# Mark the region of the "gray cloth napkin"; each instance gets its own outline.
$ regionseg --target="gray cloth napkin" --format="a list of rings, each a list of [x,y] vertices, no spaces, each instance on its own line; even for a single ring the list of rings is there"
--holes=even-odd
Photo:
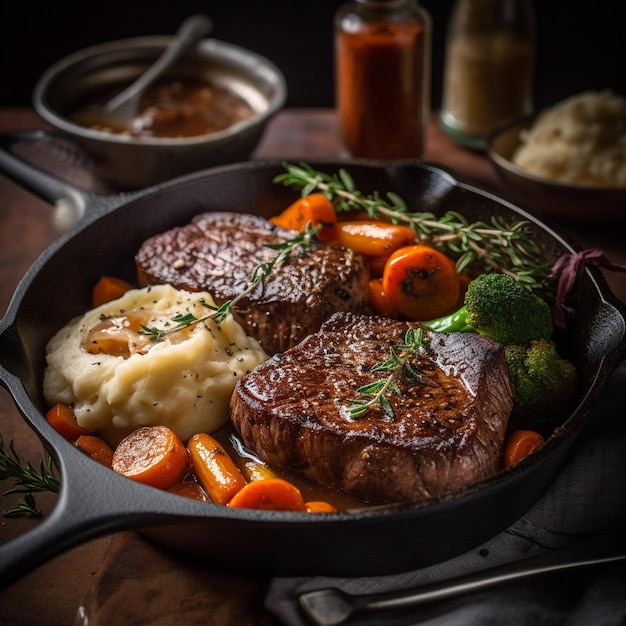
[[[504,532],[473,550],[447,561],[426,568],[390,576],[356,578],[310,577],[276,578],[271,581],[266,598],[266,607],[287,626],[298,626],[310,623],[299,608],[298,597],[302,592],[329,587],[337,587],[351,593],[373,593],[414,587],[441,580],[449,579],[560,548],[613,528],[626,528],[626,367],[617,370],[589,421],[589,426],[575,445],[571,458],[544,495],[529,512]],[[524,626],[626,626],[626,566],[615,564],[563,574],[543,576],[442,602],[397,611],[354,614],[349,621],[349,625],[384,626],[487,626],[491,625]]]

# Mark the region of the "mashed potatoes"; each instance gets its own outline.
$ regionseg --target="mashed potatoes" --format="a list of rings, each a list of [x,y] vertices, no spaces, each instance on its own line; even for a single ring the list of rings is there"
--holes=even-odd
[[[92,310],[67,324],[50,341],[47,347],[47,365],[44,375],[44,397],[49,404],[60,402],[73,404],[79,425],[96,431],[114,446],[124,436],[138,427],[157,424],[169,426],[185,441],[196,432],[212,432],[227,421],[229,400],[237,379],[268,358],[255,339],[247,336],[239,324],[230,317],[218,327],[213,321],[197,323],[172,333],[157,341],[137,332],[141,326],[163,330],[172,329],[176,324],[171,318],[191,313],[197,319],[212,313],[203,303],[214,305],[210,294],[179,291],[170,286],[163,285],[130,291],[121,298]]]
[[[587,91],[562,101],[539,116],[527,134],[522,139],[523,143],[513,156],[513,162],[523,169],[534,175],[565,184],[595,187],[626,187],[626,98],[607,90],[595,92]]]

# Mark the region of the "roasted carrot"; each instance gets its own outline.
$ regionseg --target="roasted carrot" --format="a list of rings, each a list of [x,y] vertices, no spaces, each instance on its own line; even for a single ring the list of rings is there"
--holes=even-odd
[[[401,319],[401,314],[392,304],[383,288],[381,278],[371,278],[368,284],[369,294],[369,300],[376,313],[381,316],[396,319]]]
[[[92,290],[92,306],[96,307],[121,297],[134,286],[122,279],[111,276],[102,276],[95,285]]]
[[[74,445],[84,452],[94,460],[109,468],[112,466],[113,450],[103,439],[95,435],[81,435],[74,441]]]
[[[46,414],[46,418],[53,428],[66,439],[71,442],[75,441],[79,436],[89,434],[93,431],[84,428],[79,425],[77,421],[72,407],[63,403],[57,403],[50,408]]]
[[[270,218],[270,222],[277,226],[298,231],[302,233],[309,222],[311,226],[324,225],[318,236],[321,240],[329,240],[334,238],[334,227],[337,221],[337,216],[332,202],[322,193],[315,193],[300,198],[278,215]]]
[[[259,480],[263,480],[277,477],[276,473],[268,466],[262,463],[248,459],[243,462],[241,468],[242,473],[248,482]]]
[[[527,456],[539,447],[544,441],[543,436],[535,431],[522,429],[513,431],[506,442],[503,457],[503,466],[508,467],[518,462]]]
[[[291,230],[300,230],[302,225],[302,215],[297,205],[298,201],[285,209],[279,214],[269,218],[269,221],[276,226]]]
[[[208,498],[206,494],[198,483],[190,480],[187,480],[176,483],[167,489],[168,492],[178,495],[203,502],[207,502]]]
[[[417,244],[396,250],[389,259],[385,267],[382,279],[382,286],[390,302],[398,311],[412,320],[429,320],[445,314],[458,302],[461,288],[454,261],[442,253],[427,245]]]
[[[188,453],[183,443],[174,431],[164,426],[147,426],[135,430],[120,442],[113,454],[112,467],[115,471],[138,482],[162,489],[166,489],[179,480],[187,468],[188,462]]]
[[[365,210],[352,210],[339,213],[337,217],[338,222],[355,221],[365,221],[373,219],[371,215]],[[380,221],[385,221],[383,216],[376,219]]]
[[[322,501],[310,501],[305,503],[306,508],[308,513],[324,513],[335,512],[338,510],[333,505],[328,502]]]
[[[362,220],[360,221],[349,221],[337,223],[334,230],[335,234],[334,240],[340,245],[367,256],[386,256],[398,249],[415,243],[416,239],[413,231],[410,227],[371,220]]]
[[[246,485],[246,481],[234,462],[220,443],[213,437],[206,433],[199,433],[192,436],[187,444],[191,459],[193,470],[200,483],[207,493],[212,502],[226,505],[234,495]]]
[[[385,266],[391,255],[391,252],[389,255],[377,256],[373,256],[367,257],[368,264],[370,272],[370,277],[375,278],[382,278],[384,271]]]
[[[301,493],[295,485],[281,478],[273,478],[265,480],[260,480],[249,483],[236,493],[228,503],[229,507],[237,508],[288,511],[307,511],[306,506]]]

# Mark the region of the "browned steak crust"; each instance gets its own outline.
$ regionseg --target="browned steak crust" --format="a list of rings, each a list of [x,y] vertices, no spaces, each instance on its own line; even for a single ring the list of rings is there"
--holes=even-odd
[[[218,304],[235,297],[245,290],[255,269],[273,259],[279,253],[265,245],[283,243],[296,236],[296,232],[276,227],[262,217],[235,213],[205,213],[198,216],[189,224],[152,237],[141,246],[136,256],[138,280],[141,286],[168,283],[178,288],[193,291],[207,290],[211,293]],[[351,251],[314,242],[311,250],[295,249],[289,261],[278,268],[248,297],[237,302],[247,312],[238,319],[249,334],[257,339],[269,354],[285,350],[319,328],[323,321],[336,311],[368,312],[369,308],[368,286],[369,272],[364,257]]]
[[[421,383],[398,379],[400,393],[387,394],[393,408],[394,420],[386,420],[378,405],[358,419],[350,418],[349,399],[359,399],[357,388],[387,375],[370,371],[372,366],[389,358],[389,345],[402,343],[409,324],[376,317],[337,314],[324,324],[319,332],[307,338],[294,348],[272,358],[238,381],[231,400],[231,420],[246,446],[271,465],[299,471],[322,484],[333,486],[372,502],[417,502],[446,494],[490,476],[499,468],[503,440],[512,404],[512,394],[501,346],[485,337],[470,333],[439,334],[427,333],[429,344],[412,363],[422,375]]]

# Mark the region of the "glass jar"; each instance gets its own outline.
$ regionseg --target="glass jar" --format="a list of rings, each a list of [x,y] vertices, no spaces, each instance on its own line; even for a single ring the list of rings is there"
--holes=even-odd
[[[462,145],[477,149],[484,149],[488,135],[496,127],[532,111],[535,29],[534,14],[530,0],[456,0],[448,27],[442,105],[440,120],[445,131]]]
[[[351,157],[381,159],[423,158],[426,127],[429,118],[430,106],[431,23],[429,14],[414,0],[353,0],[338,10],[334,20],[335,40],[336,101],[341,139],[345,150]]]

